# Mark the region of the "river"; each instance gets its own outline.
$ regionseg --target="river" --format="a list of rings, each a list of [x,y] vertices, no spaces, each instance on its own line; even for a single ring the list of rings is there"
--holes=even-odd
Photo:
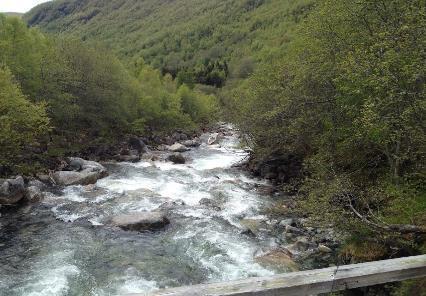
[[[273,247],[276,243],[276,237],[265,235],[258,237],[248,236],[241,233],[243,228],[240,222],[243,218],[264,219],[264,211],[271,205],[272,199],[255,188],[269,186],[265,181],[255,179],[232,165],[248,156],[240,146],[237,132],[231,131],[217,146],[204,144],[184,154],[192,160],[185,165],[176,165],[165,161],[107,164],[110,176],[98,181],[96,186],[73,186],[65,188],[51,188],[42,203],[21,208],[16,212],[3,214],[0,218],[0,295],[50,296],[61,295],[124,295],[128,293],[146,292],[161,288],[270,275],[277,271],[260,266],[254,259],[254,255],[259,249]],[[115,215],[163,208],[166,202],[167,214],[171,222],[164,230],[153,233],[130,232],[108,226],[108,220]],[[215,206],[199,205],[201,199],[210,199]],[[208,135],[203,135],[204,143]]]

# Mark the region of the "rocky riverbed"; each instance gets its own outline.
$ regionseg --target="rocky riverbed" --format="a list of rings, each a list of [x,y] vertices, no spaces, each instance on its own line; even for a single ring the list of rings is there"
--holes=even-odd
[[[137,139],[132,140],[128,148],[114,158],[121,162],[95,163],[76,158],[68,159],[62,170],[41,178],[46,184],[36,180],[3,180],[4,188],[19,206],[2,208],[0,220],[0,295],[117,295],[155,290],[160,288],[261,276],[333,264],[333,248],[336,244],[332,230],[314,228],[306,220],[292,216],[271,215],[272,211],[283,199],[268,181],[254,178],[234,165],[247,158],[247,152],[239,146],[239,134],[228,125],[222,125],[213,133],[206,133],[197,138],[190,138],[182,134],[174,135],[170,142],[150,149]]]

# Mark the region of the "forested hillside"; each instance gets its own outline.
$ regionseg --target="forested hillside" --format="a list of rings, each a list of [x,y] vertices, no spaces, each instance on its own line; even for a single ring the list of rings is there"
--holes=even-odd
[[[216,98],[193,91],[185,85],[178,85],[170,75],[162,76],[161,73],[140,61],[133,68],[131,72],[112,54],[100,46],[91,47],[75,39],[46,37],[36,29],[29,29],[20,19],[13,17],[9,18],[0,14],[0,121],[0,176],[18,172],[31,173],[46,166],[46,161],[53,160],[65,155],[78,154],[87,149],[97,149],[101,144],[112,145],[124,135],[129,133],[147,135],[154,133],[170,132],[178,128],[189,130],[195,129],[198,124],[205,123],[214,112],[216,107]]]
[[[209,1],[189,0],[148,0],[144,1],[132,0],[114,0],[110,1],[94,0],[60,0],[38,6],[24,17],[31,26],[37,26],[46,32],[72,34],[84,40],[98,40],[104,42],[125,61],[129,63],[142,56],[147,63],[160,70],[188,83],[194,82],[218,86],[222,86],[231,72],[238,76],[246,76],[257,61],[271,61],[291,41],[294,25],[303,19],[312,6],[313,0],[284,1],[280,0],[213,0]]]

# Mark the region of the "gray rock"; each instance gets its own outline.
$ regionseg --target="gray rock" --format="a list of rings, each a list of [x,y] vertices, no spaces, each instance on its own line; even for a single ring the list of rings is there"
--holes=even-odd
[[[304,233],[304,231],[298,228],[294,227],[290,225],[286,225],[285,230],[287,233],[291,233],[301,235],[305,234]]]
[[[138,154],[145,153],[149,151],[149,150],[143,140],[139,138],[135,137],[131,137],[129,140],[129,146],[133,149],[137,150]]]
[[[296,242],[289,247],[290,250],[298,252],[303,252],[308,250],[309,249],[314,248],[316,247],[314,243],[309,242],[309,240],[305,237],[300,237]]]
[[[187,147],[198,147],[202,144],[200,142],[194,139],[195,140],[187,140],[180,143]]]
[[[14,179],[8,179],[3,182],[0,186],[0,204],[6,205],[15,204],[21,200],[25,195],[25,186],[24,179],[20,176]]]
[[[71,158],[69,162],[69,168],[74,171],[81,171],[83,167],[84,163],[84,160],[80,158]]]
[[[37,177],[40,181],[44,183],[51,184],[52,182],[52,180],[50,176],[46,174],[37,174]]]
[[[287,219],[285,219],[280,221],[279,226],[284,227],[288,226],[292,226],[292,225],[294,222],[295,221],[291,218]]]
[[[155,161],[160,160],[159,154],[158,156],[157,154],[150,152],[143,154],[141,158],[142,160],[149,161]]]
[[[53,174],[53,178],[56,184],[61,186],[80,185],[87,185],[96,183],[97,180],[107,176],[107,171],[105,167],[98,163],[93,161],[87,161],[80,158],[70,158],[68,162],[77,162],[81,164],[81,168],[80,171],[58,171]]]
[[[27,201],[33,203],[41,201],[44,197],[44,195],[40,189],[40,188],[35,186],[31,186],[26,189],[25,198]]]
[[[240,221],[241,226],[245,229],[249,229],[253,234],[258,235],[260,232],[263,226],[263,222],[262,220],[252,219],[244,219]]]
[[[95,172],[102,172],[106,173],[106,168],[98,162],[92,161],[83,160],[82,169],[83,170],[89,170]],[[70,161],[74,159],[77,159],[75,158],[70,158]]]
[[[185,164],[186,160],[184,156],[180,153],[176,153],[169,155],[167,158],[167,160],[172,162],[176,164]]]
[[[100,177],[99,173],[97,172],[83,171],[79,172],[69,171],[58,171],[53,174],[53,178],[56,184],[61,186],[82,185],[87,185],[96,183],[96,182]]]
[[[141,212],[139,213],[135,213],[117,216],[112,218],[111,223],[114,226],[119,227],[124,230],[137,231],[152,231],[159,230],[163,228],[170,223],[170,222],[163,212]]]
[[[175,132],[172,136],[172,139],[175,141],[184,141],[188,140],[188,135],[182,132],[183,131],[177,131],[179,132]]]
[[[28,186],[31,187],[36,187],[41,190],[45,189],[46,188],[46,184],[40,181],[40,180],[35,179],[28,181]]]
[[[245,235],[252,237],[256,237],[256,234],[252,232],[253,231],[248,228],[245,228],[241,230],[240,234]]]
[[[179,143],[176,143],[168,147],[168,150],[172,152],[185,152],[189,150],[191,150],[187,148],[187,147]]]

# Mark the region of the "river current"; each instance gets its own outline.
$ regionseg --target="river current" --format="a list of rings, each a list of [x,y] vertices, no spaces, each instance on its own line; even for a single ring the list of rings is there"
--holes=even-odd
[[[45,198],[40,204],[24,207],[15,212],[3,214],[0,218],[0,295],[15,296],[98,295],[125,295],[129,293],[143,293],[162,288],[239,279],[248,277],[272,275],[275,271],[261,266],[254,260],[254,255],[259,249],[273,247],[276,238],[266,236],[259,238],[242,234],[241,219],[264,219],[263,212],[272,202],[269,196],[260,193],[257,188],[269,185],[264,181],[255,179],[232,165],[248,156],[240,147],[237,133],[231,130],[229,134],[216,145],[205,145],[208,134],[202,136],[204,144],[183,154],[191,160],[182,166],[163,161],[106,164],[110,173],[109,177],[99,180],[95,186],[77,186],[50,189]],[[142,233],[126,231],[109,226],[108,221],[112,216],[141,211],[150,211],[166,208],[171,223],[163,231]],[[214,206],[199,204],[201,200],[209,200]]]

